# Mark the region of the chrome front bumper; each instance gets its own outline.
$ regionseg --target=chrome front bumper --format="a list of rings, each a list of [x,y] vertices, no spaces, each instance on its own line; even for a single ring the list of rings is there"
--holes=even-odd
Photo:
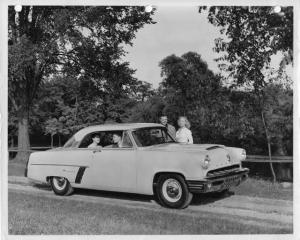
[[[234,186],[238,186],[239,184],[247,179],[249,170],[248,168],[241,168],[243,169],[238,169],[226,174],[211,177],[207,177],[203,180],[188,180],[186,181],[190,192],[195,193],[196,193],[218,192],[227,189]]]

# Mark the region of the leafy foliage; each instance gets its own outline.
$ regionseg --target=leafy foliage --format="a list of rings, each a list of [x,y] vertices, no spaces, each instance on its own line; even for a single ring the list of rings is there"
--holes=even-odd
[[[129,6],[114,7],[104,6],[23,6],[21,13],[16,13],[13,6],[9,6],[8,13],[8,22],[9,50],[8,54],[9,76],[9,102],[19,120],[19,143],[23,142],[21,148],[28,149],[29,145],[29,138],[27,134],[28,126],[21,123],[27,123],[39,90],[42,83],[58,72],[65,76],[76,78],[80,76],[86,80],[92,82],[96,92],[103,88],[102,94],[106,94],[100,98],[114,103],[116,96],[120,91],[121,87],[134,81],[131,76],[134,71],[128,68],[128,63],[123,63],[119,60],[125,53],[122,45],[131,44],[136,32],[145,24],[152,24],[151,13],[145,13],[143,7]],[[73,109],[61,107],[60,111],[67,115],[72,114]],[[56,120],[65,126],[70,125],[71,121],[59,118]],[[49,121],[50,125],[58,124],[53,120]],[[113,91],[116,95],[110,96]],[[119,77],[124,74],[124,78]],[[116,82],[120,80],[125,82]]]
[[[192,124],[191,129],[196,143],[218,143],[233,146],[237,146],[245,148],[249,152],[253,154],[265,154],[268,152],[261,115],[260,100],[263,99],[263,107],[266,112],[265,117],[266,118],[273,145],[272,151],[276,153],[282,150],[284,154],[292,154],[292,90],[280,84],[282,75],[277,75],[272,80],[273,84],[262,88],[263,97],[259,99],[255,91],[249,91],[233,89],[222,85],[222,79],[217,75],[213,74],[199,54],[189,52],[180,57],[173,55],[169,56],[162,60],[160,64],[162,71],[163,80],[158,91],[154,96],[143,102],[138,103],[132,110],[131,117],[131,121],[137,121],[156,122],[161,113],[168,115],[171,124],[176,125],[176,120],[179,115],[186,115]]]
[[[242,85],[247,84],[257,89],[264,87],[265,83],[264,69],[267,68],[271,60],[271,56],[280,51],[284,53],[285,57],[281,65],[289,59],[291,63],[293,60],[293,7],[283,7],[280,13],[275,13],[272,7],[253,7],[243,6],[239,7],[225,6],[220,7],[210,7],[208,10],[208,21],[219,28],[224,37],[216,38],[214,51],[224,54],[216,60],[219,61],[219,66],[226,71],[230,72],[230,76],[234,79],[237,85]],[[199,12],[207,10],[207,7],[200,7]]]

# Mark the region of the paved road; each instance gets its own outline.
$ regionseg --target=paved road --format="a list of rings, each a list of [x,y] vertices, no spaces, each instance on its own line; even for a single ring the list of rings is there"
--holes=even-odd
[[[83,190],[75,192],[72,196],[62,197],[71,201],[80,201],[97,203],[124,206],[128,208],[141,209],[150,209],[153,211],[176,211],[176,214],[181,215],[187,215],[191,216],[196,215],[213,213],[229,221],[243,223],[255,226],[263,226],[270,229],[274,228],[283,227],[289,229],[293,229],[293,202],[286,200],[279,200],[263,198],[234,195],[229,195],[224,198],[216,198],[208,197],[196,198],[188,208],[180,211],[167,209],[160,207],[151,197],[136,195],[111,193],[96,191],[86,191]],[[39,185],[30,183],[25,177],[16,177],[10,176],[8,185],[9,191],[21,192],[25,194],[44,196],[50,198],[59,199],[63,198],[55,195],[47,185]]]

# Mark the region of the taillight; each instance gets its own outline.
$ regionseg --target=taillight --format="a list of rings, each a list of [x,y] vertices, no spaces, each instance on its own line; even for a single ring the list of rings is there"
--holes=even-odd
[[[247,150],[243,149],[241,155],[242,155],[242,159],[245,160],[246,158],[246,151]]]

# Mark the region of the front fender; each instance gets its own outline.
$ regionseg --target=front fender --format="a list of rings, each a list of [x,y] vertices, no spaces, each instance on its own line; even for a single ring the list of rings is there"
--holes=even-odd
[[[153,183],[155,175],[162,172],[169,173],[175,173],[180,174],[186,179],[203,178],[205,173],[202,168],[201,162],[206,155],[201,154],[182,152],[170,152],[148,151],[138,151],[137,172],[137,192],[144,194],[153,194]]]

